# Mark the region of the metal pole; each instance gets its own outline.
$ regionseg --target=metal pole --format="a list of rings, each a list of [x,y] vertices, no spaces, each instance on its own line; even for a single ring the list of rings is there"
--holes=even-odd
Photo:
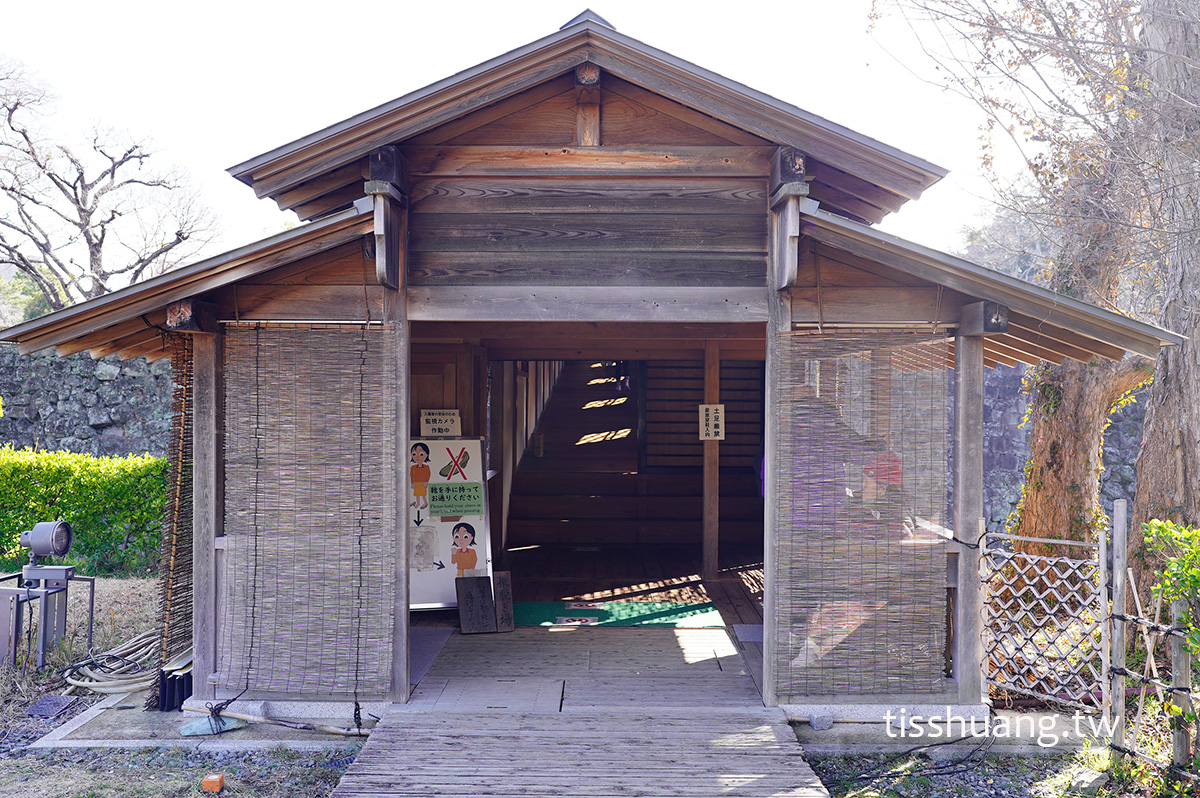
[[[1180,714],[1172,718],[1172,766],[1186,770],[1191,758],[1191,737],[1189,725],[1182,716],[1191,711],[1191,702],[1189,694],[1185,692],[1172,692],[1172,703],[1180,709]],[[1191,677],[1191,656],[1186,647],[1186,638],[1172,634],[1170,644],[1172,671],[1172,687],[1190,689]],[[1184,619],[1188,610],[1188,602],[1183,599],[1174,599],[1171,604],[1171,626],[1176,629],[1185,629]]]
[[[1125,746],[1125,678],[1122,672],[1126,664],[1126,626],[1124,622],[1114,619],[1111,638],[1112,649],[1111,658],[1111,714],[1112,744],[1121,747]],[[1112,550],[1113,564],[1111,573],[1113,589],[1112,602],[1112,613],[1125,614],[1126,607],[1127,501],[1123,499],[1114,500],[1112,523]],[[1125,759],[1119,751],[1112,750],[1112,766],[1119,766]]]

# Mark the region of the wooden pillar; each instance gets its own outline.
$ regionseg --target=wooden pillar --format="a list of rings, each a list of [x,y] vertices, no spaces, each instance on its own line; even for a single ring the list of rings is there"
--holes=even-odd
[[[1190,692],[1192,688],[1191,676],[1192,654],[1188,649],[1186,639],[1176,635],[1170,635],[1171,685],[1180,691],[1171,693],[1170,701],[1183,714],[1192,713],[1193,707]],[[1188,770],[1193,758],[1190,723],[1182,722],[1184,718],[1178,718],[1179,722],[1171,723],[1172,757],[1171,764],[1182,770]],[[1189,602],[1185,599],[1174,599],[1170,605],[1171,628],[1179,630],[1187,630],[1186,619],[1190,611]]]
[[[704,440],[703,445],[703,531],[702,578],[706,580],[716,580],[719,570],[719,444],[718,440]],[[718,404],[720,400],[720,353],[718,341],[709,340],[705,342],[704,404]]]
[[[1126,580],[1128,535],[1127,500],[1118,499],[1113,502],[1111,546],[1112,550],[1112,614],[1126,614]],[[1125,676],[1115,672],[1111,676],[1110,690],[1112,731],[1112,744],[1121,747],[1125,746]],[[1115,619],[1111,622],[1111,667],[1114,672],[1124,670],[1126,666],[1126,623]],[[1118,766],[1124,761],[1124,755],[1113,749],[1110,759],[1111,764]],[[1106,588],[1101,585],[1102,596]]]
[[[392,145],[375,150],[370,157],[370,179],[363,189],[373,198],[376,269],[377,280],[384,288],[384,326],[394,338],[397,386],[395,411],[393,417],[396,466],[391,500],[394,504],[395,522],[395,586],[392,671],[389,698],[395,703],[406,703],[410,694],[409,651],[408,506],[408,486],[409,470],[406,466],[410,435],[411,348],[406,287],[406,263],[408,230],[407,209],[407,177],[403,155]]]
[[[772,160],[770,185],[771,193],[768,242],[768,321],[766,330],[764,444],[764,568],[763,701],[766,706],[777,706],[779,699],[775,662],[777,655],[779,626],[776,616],[776,596],[781,587],[780,576],[787,564],[776,561],[778,488],[780,479],[775,464],[778,439],[791,432],[780,427],[777,411],[783,376],[779,369],[783,343],[780,336],[790,331],[792,322],[791,300],[784,291],[794,283],[798,269],[800,200],[808,192],[803,177],[803,156],[792,148],[784,147],[778,150]]]
[[[209,681],[217,666],[217,572],[216,551],[217,539],[223,536],[224,505],[223,436],[224,424],[223,337],[219,334],[193,334],[192,341],[194,404],[193,431],[193,638],[194,642],[193,699],[203,701],[215,699],[215,686]]]
[[[954,442],[953,527],[959,539],[974,545],[979,535],[979,519],[983,518],[983,445],[984,339],[982,335],[960,335],[955,338],[954,400]],[[982,598],[980,586],[980,549],[971,545],[960,545],[958,556],[958,578],[954,611],[954,648],[953,673],[958,685],[959,701],[966,706],[985,702],[986,696],[982,670]]]
[[[516,387],[514,370],[516,365],[511,361],[503,361],[500,395],[500,426],[501,430],[500,451],[500,460],[502,472],[501,498],[501,553],[507,550],[508,517],[511,500],[511,495],[516,466],[513,457],[514,448],[515,400]]]

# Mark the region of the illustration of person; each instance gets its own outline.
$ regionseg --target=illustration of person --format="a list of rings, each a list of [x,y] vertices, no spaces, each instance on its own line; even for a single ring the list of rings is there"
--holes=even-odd
[[[417,442],[411,447],[410,458],[413,464],[410,468],[410,481],[412,486],[413,500],[410,506],[420,509],[428,507],[427,492],[428,483],[431,477],[431,472],[427,462],[430,456],[430,450],[426,444]]]
[[[470,523],[462,522],[455,525],[452,531],[453,545],[452,543],[451,563],[457,566],[457,573],[460,577],[464,575],[464,571],[476,568],[478,557],[477,551],[471,549],[475,544],[476,531]]]

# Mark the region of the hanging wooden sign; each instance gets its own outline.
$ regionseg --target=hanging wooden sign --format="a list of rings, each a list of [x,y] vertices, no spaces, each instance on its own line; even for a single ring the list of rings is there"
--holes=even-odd
[[[459,409],[421,409],[421,434],[422,438],[439,437],[457,437],[461,435],[461,421]]]

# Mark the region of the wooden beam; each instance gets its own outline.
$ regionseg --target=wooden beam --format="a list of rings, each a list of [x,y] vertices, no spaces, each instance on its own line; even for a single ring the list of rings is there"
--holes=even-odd
[[[986,691],[982,670],[982,600],[979,585],[980,548],[976,545],[980,536],[979,523],[983,514],[984,337],[960,336],[955,338],[953,527],[956,538],[965,544],[958,547],[958,583],[954,608],[953,674],[958,683],[959,703],[966,705],[977,705],[985,701]]]
[[[490,339],[504,346],[506,342],[499,339],[517,339],[524,342],[552,337],[556,339],[621,339],[641,342],[664,339],[668,345],[680,341],[694,341],[698,339],[720,339],[724,341],[753,341],[760,344],[764,339],[765,324],[760,322],[692,323],[618,322],[558,322],[551,325],[537,322],[436,322],[415,321],[412,325],[413,339],[440,338]]]
[[[369,173],[368,166],[365,159],[361,159],[340,168],[319,176],[288,191],[281,193],[274,198],[281,210],[293,209],[311,202],[320,197],[349,185],[360,184]]]
[[[988,336],[985,343],[985,353],[989,351],[996,351],[1016,358],[1029,365],[1035,365],[1042,361],[1060,364],[1066,359],[1062,354],[1045,349],[1013,336],[1006,335]]]
[[[790,288],[792,315],[794,323],[815,324],[860,324],[866,326],[874,324],[940,324],[957,323],[960,308],[965,298],[953,290],[940,291],[936,288],[896,287],[825,287],[821,288]]]
[[[706,439],[703,444],[703,521],[702,576],[703,580],[716,580],[719,570],[718,554],[719,548],[719,502],[720,498],[719,471],[719,441]],[[720,368],[721,354],[719,341],[709,340],[704,343],[704,404],[716,404],[720,402]]]
[[[410,318],[415,321],[547,321],[665,322],[766,321],[766,291],[751,288],[643,287],[634,296],[601,286],[426,286],[409,288]]]
[[[113,354],[118,354],[124,350],[136,347],[140,347],[152,342],[159,342],[163,340],[164,331],[144,326],[143,328],[114,341],[91,348],[89,354],[94,359],[100,359]]]
[[[119,359],[123,361],[127,361],[155,353],[165,353],[169,354],[170,348],[166,338],[160,336],[136,346],[122,348],[118,353]]]
[[[218,312],[222,320],[259,321],[297,320],[362,322],[369,318],[376,321],[382,318],[385,289],[379,286],[294,285],[284,286],[260,285],[239,285],[219,294],[217,298]]]
[[[696,341],[691,342],[691,348],[669,348],[640,347],[630,344],[623,345],[619,342],[596,341],[573,347],[546,347],[533,343],[524,345],[490,346],[488,356],[495,360],[576,360],[593,359],[622,360],[703,359],[703,347]],[[736,350],[737,359],[745,360],[762,360],[764,356],[762,348],[758,350]]]
[[[68,341],[59,345],[54,349],[59,358],[97,347],[148,328],[145,320],[139,317],[134,319],[104,328],[97,331]],[[147,314],[151,324],[165,323],[165,316],[159,320]]]
[[[989,338],[1009,347],[1026,353],[1037,359],[1059,364],[1067,357],[1086,364],[1095,358],[1095,353],[1057,341],[1053,341],[1044,336],[1029,333],[1013,326],[1008,333]]]
[[[988,336],[985,340],[985,356],[1001,356],[1011,358],[1027,365],[1036,365],[1043,360],[1060,364],[1063,358],[1007,336],[1003,338]],[[1031,351],[1037,351],[1050,357],[1040,357]]]
[[[1019,334],[1028,340],[1051,349],[1057,348],[1058,344],[1065,344],[1078,350],[1098,355],[1107,359],[1119,361],[1124,357],[1125,350],[1120,347],[1101,342],[1049,322],[1044,322],[1030,316],[1010,310],[1009,317],[1010,333],[1015,335]],[[1091,358],[1084,360],[1074,354],[1067,353],[1070,357],[1087,363]]]
[[[882,209],[887,212],[897,212],[906,202],[907,198],[887,190],[871,182],[834,168],[816,158],[809,158],[806,164],[807,174],[813,182],[822,185],[860,201],[865,205]]]
[[[223,432],[224,428],[223,335],[193,336],[193,386],[194,390],[193,445],[193,553],[193,698],[198,701],[215,700],[215,686],[208,681],[217,669],[217,584],[216,539],[223,536],[224,506]]]
[[[592,147],[445,146],[441,147],[405,147],[412,176],[484,176],[507,177],[549,176],[594,177],[626,177],[668,175],[726,177],[763,177],[767,175],[773,147],[699,146],[662,147]]]

